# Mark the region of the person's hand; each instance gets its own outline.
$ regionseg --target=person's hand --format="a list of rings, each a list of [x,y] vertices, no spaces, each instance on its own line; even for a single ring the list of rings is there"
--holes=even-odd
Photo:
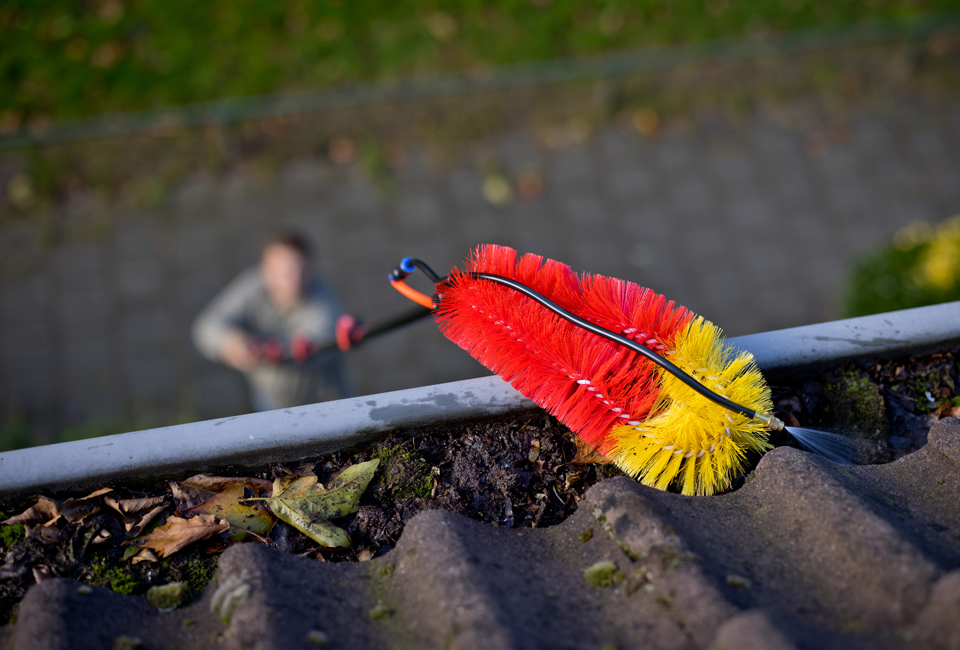
[[[239,371],[244,372],[251,370],[258,363],[258,357],[255,352],[250,337],[239,331],[233,331],[227,335],[220,349],[220,358],[227,365]]]
[[[360,342],[365,334],[367,329],[360,321],[350,314],[344,314],[339,316],[336,322],[335,335],[338,348],[342,351],[347,351]]]

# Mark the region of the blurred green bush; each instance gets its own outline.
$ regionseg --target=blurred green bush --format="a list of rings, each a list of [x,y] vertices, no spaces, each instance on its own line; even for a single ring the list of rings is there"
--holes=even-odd
[[[848,316],[858,316],[960,300],[960,214],[935,226],[922,221],[915,222],[897,232],[891,244],[860,259],[851,270],[845,294],[845,309]]]

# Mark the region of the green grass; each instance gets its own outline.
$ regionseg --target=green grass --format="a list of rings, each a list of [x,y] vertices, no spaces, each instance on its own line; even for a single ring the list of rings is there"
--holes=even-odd
[[[21,124],[209,100],[393,77],[468,70],[637,47],[857,23],[868,19],[896,19],[957,9],[957,0],[753,0],[742,2],[723,0],[591,0],[481,0],[310,1],[230,0],[199,2],[191,0],[46,0],[0,0],[0,131],[11,131]]]

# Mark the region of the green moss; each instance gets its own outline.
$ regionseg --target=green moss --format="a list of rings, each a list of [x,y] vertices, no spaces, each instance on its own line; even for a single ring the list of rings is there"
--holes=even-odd
[[[624,579],[624,574],[620,571],[615,563],[611,561],[602,561],[591,566],[584,570],[584,578],[588,585],[594,588],[601,588],[616,585]]]
[[[878,386],[873,383],[865,371],[855,367],[830,373],[823,386],[823,410],[831,424],[850,428],[865,434],[883,434],[887,429],[885,402]]]
[[[13,525],[0,525],[0,548],[4,549],[9,549],[16,543],[24,538],[25,530],[23,523]],[[0,520],[4,520],[9,517],[4,513],[0,512]]]
[[[139,638],[122,635],[115,638],[111,646],[112,650],[143,650],[145,647],[142,641]]]
[[[89,565],[85,581],[95,586],[110,589],[117,593],[126,594],[133,594],[138,592],[141,584],[137,576],[139,570],[129,564],[121,565],[109,557],[97,554]]]
[[[387,607],[381,603],[372,608],[369,613],[369,618],[372,620],[383,620],[391,618],[394,614],[393,610]]]
[[[183,554],[161,560],[161,567],[165,575],[169,577],[172,581],[185,583],[190,592],[199,593],[215,578],[217,567],[217,561],[215,556],[202,557],[194,554]]]
[[[579,541],[584,543],[588,542],[592,539],[593,535],[593,528],[591,527],[586,530],[578,536]]]
[[[372,491],[377,497],[392,500],[404,498],[430,498],[434,482],[430,466],[423,458],[419,457],[400,447],[386,447],[378,450],[376,457],[380,459],[379,471],[372,487]]]
[[[171,611],[182,605],[189,603],[191,599],[191,593],[186,584],[179,582],[175,582],[169,584],[151,587],[146,594],[146,598],[153,606],[162,611]]]

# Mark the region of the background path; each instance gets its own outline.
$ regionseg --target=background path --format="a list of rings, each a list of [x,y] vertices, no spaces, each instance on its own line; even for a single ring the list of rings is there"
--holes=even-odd
[[[386,274],[405,254],[422,258],[440,271],[459,263],[477,243],[500,243],[567,262],[576,270],[607,274],[647,285],[712,320],[734,335],[836,319],[845,269],[861,253],[885,241],[912,220],[938,221],[960,212],[960,105],[903,104],[854,114],[848,122],[828,128],[784,126],[762,113],[735,126],[722,118],[705,117],[686,128],[645,139],[627,125],[611,125],[584,139],[543,149],[523,134],[507,134],[486,145],[507,178],[534,169],[545,179],[541,197],[494,208],[482,195],[482,172],[472,160],[434,170],[414,151],[397,167],[395,192],[384,197],[354,165],[338,166],[324,160],[305,160],[283,169],[273,183],[256,183],[238,174],[219,181],[197,180],[181,187],[167,208],[153,213],[118,215],[109,233],[40,250],[29,225],[0,229],[0,257],[7,260],[0,283],[0,388],[4,402],[36,421],[41,440],[50,440],[57,422],[122,421],[125,426],[145,426],[238,413],[248,409],[241,378],[199,357],[189,341],[189,323],[208,299],[239,270],[255,262],[262,237],[276,229],[293,226],[305,232],[316,246],[321,270],[338,286],[350,311],[372,322],[407,309],[409,304],[387,286]],[[363,394],[479,376],[487,372],[444,338],[426,321],[351,353],[355,392]],[[63,218],[84,219],[82,207]]]

